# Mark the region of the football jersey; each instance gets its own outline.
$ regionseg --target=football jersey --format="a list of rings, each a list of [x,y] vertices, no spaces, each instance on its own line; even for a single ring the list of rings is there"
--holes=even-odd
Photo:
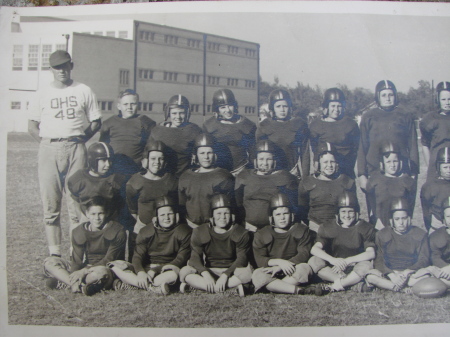
[[[431,226],[431,217],[432,215],[438,220],[442,221],[442,205],[443,201],[447,199],[450,195],[450,181],[440,178],[435,178],[426,182],[422,187],[420,197],[421,201],[424,220],[426,228],[429,229]]]
[[[450,263],[450,235],[448,232],[446,227],[442,227],[431,233],[429,237],[432,265],[436,266],[440,268],[448,266]]]

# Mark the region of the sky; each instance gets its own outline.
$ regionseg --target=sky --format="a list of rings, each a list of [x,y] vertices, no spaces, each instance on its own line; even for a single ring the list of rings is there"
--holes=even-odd
[[[318,85],[324,89],[345,83],[349,88],[361,87],[373,90],[377,82],[383,79],[392,80],[400,91],[406,91],[411,87],[416,87],[419,80],[435,81],[450,80],[449,56],[450,52],[450,10],[442,11],[441,9],[450,9],[449,3],[446,7],[438,7],[432,4],[396,4],[393,11],[386,3],[379,11],[381,3],[370,3],[371,7],[364,7],[360,10],[360,3],[348,3],[344,10],[339,7],[331,13],[323,13],[323,8],[317,6],[305,11],[303,6],[299,9],[289,3],[271,3],[272,9],[282,11],[278,13],[268,12],[264,6],[252,2],[251,11],[233,12],[240,9],[241,3],[223,3],[215,8],[216,12],[208,12],[210,4],[200,2],[202,13],[192,12],[193,6],[188,7],[191,12],[173,13],[162,13],[166,7],[156,13],[149,10],[156,7],[149,6],[145,7],[124,6],[121,11],[99,16],[96,6],[86,6],[97,10],[83,10],[82,15],[62,11],[54,12],[66,18],[77,19],[81,18],[93,20],[118,18],[125,19],[134,19],[260,43],[260,74],[264,81],[272,82],[276,76],[282,85],[295,86],[298,81],[313,86]],[[382,12],[395,13],[395,15],[373,14]],[[176,10],[183,11],[179,2]]]

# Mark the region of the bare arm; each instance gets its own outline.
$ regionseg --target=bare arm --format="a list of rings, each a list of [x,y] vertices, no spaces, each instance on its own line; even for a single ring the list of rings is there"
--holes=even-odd
[[[429,147],[428,147],[424,145],[422,147],[422,154],[423,154],[426,165],[428,168],[430,157],[430,151]]]
[[[28,123],[28,131],[31,136],[37,141],[40,142],[41,140],[41,136],[40,138],[39,133],[40,129],[39,128],[40,122],[29,120]]]
[[[364,261],[369,261],[374,259],[375,257],[375,251],[373,247],[368,247],[364,252],[357,255],[351,256],[346,258],[345,260],[346,260],[348,264],[361,262]]]

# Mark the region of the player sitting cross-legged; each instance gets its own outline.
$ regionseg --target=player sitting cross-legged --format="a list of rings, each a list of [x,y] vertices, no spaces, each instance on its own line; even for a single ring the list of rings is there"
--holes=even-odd
[[[390,221],[391,227],[387,227],[376,233],[375,244],[376,242],[376,257],[374,265],[375,269],[370,270],[366,277],[366,281],[371,285],[387,290],[409,292],[409,288],[423,278],[429,277],[433,270],[429,268],[430,253],[427,233],[419,228],[411,225],[410,208],[406,199],[400,198],[393,198],[391,205],[391,217]]]
[[[308,262],[312,243],[310,231],[305,225],[293,222],[294,216],[291,210],[291,206],[287,197],[282,194],[276,194],[271,200],[270,204],[271,212],[271,225],[263,228],[255,233],[253,243],[253,249],[254,255],[258,268],[253,272],[252,279],[256,291],[264,287],[271,292],[291,294],[311,294],[322,295],[322,288],[318,286],[311,286],[307,288],[301,287],[309,283],[309,279],[313,272]]]
[[[359,218],[359,205],[355,194],[350,192],[345,191],[338,199],[336,220],[327,223],[320,227],[316,241],[311,251],[313,256],[309,262],[314,272],[318,274],[323,280],[334,283],[330,286],[330,291],[342,291],[346,288],[358,284],[357,290],[363,292],[366,288],[364,283],[359,283],[365,276],[368,271],[373,268],[372,260],[375,258],[375,231],[372,225]]]
[[[242,285],[251,282],[252,270],[251,265],[248,263],[247,254],[250,247],[249,234],[243,227],[235,223],[230,200],[226,195],[218,194],[211,197],[211,211],[212,215],[209,223],[194,229],[192,235],[191,244],[192,248],[191,257],[187,266],[182,269],[180,273],[180,279],[182,283],[180,287],[180,292],[184,293],[192,288],[202,290],[211,293],[220,293],[228,289],[236,290],[240,297],[244,297],[244,290]]]
[[[72,243],[73,249],[71,263],[59,257],[52,256],[47,258],[44,263],[44,271],[47,277],[51,277],[47,281],[47,287],[54,289],[58,289],[71,288],[73,292],[82,292],[87,295],[91,295],[99,291],[104,288],[107,289],[111,288],[113,281],[113,276],[110,270],[105,266],[109,262],[120,258],[124,255],[126,240],[126,234],[123,228],[119,223],[109,220],[108,214],[110,209],[107,205],[107,201],[102,197],[96,196],[89,201],[86,205],[88,221],[83,223],[72,231]]]
[[[156,216],[151,224],[141,229],[137,237],[135,252],[133,256],[132,265],[123,261],[114,261],[108,265],[119,279],[114,281],[114,290],[141,289],[148,290],[158,294],[167,295],[170,290],[169,285],[174,285],[178,280],[180,268],[186,265],[190,251],[190,244],[191,230],[187,225],[179,223],[179,216],[176,210],[176,205],[170,197],[165,196],[155,199]]]

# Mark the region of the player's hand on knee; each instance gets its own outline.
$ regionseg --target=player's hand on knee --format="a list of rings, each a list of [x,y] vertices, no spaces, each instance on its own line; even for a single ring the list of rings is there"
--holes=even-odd
[[[214,279],[208,271],[204,271],[201,275],[202,275],[204,279],[206,284],[206,288],[207,292],[212,293],[216,292],[215,291],[215,283]]]
[[[282,271],[281,267],[277,265],[278,266],[267,267],[263,269],[264,272],[268,274],[272,274],[271,275],[273,278],[278,272]]]
[[[177,273],[178,275],[180,271],[180,268],[176,267],[178,266],[168,264],[168,265],[163,266],[161,270],[161,274],[162,272],[171,271],[171,270]]]
[[[138,287],[144,289],[148,290],[148,282],[149,284],[148,274],[142,271],[139,271],[137,275],[137,283]]]
[[[287,260],[281,259],[277,259],[277,264],[281,269],[284,273],[285,275],[290,276],[295,272],[295,264],[292,262]]]
[[[438,278],[443,278],[447,280],[450,280],[450,269],[448,267],[450,266],[448,266],[441,268]]]
[[[388,277],[394,285],[394,289],[395,291],[399,291],[404,285],[406,281],[400,274],[396,273],[391,273],[387,275],[389,276]],[[395,289],[398,288],[398,290]]]
[[[335,267],[339,268],[340,271],[344,271],[348,265],[347,261],[345,259],[341,258],[335,258],[331,261],[330,261],[334,266]]]
[[[228,277],[226,274],[222,274],[216,282],[215,285],[215,292],[224,292],[226,288],[227,280],[228,282]]]
[[[86,275],[88,274],[88,270],[85,268],[75,271],[69,275],[69,279],[71,284],[74,284],[78,282],[81,283]]]

